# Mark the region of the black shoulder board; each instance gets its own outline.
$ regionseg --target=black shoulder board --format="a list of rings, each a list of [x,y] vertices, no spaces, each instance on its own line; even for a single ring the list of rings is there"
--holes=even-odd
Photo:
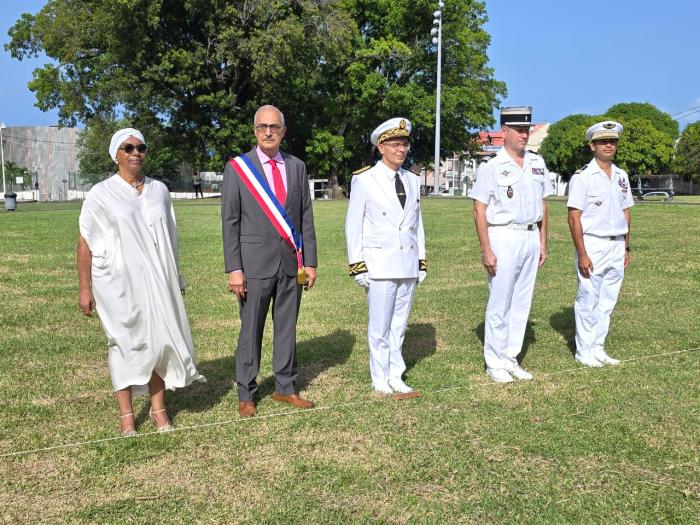
[[[361,173],[371,168],[371,166],[366,166],[364,167],[359,169],[353,172],[352,175],[356,175]]]

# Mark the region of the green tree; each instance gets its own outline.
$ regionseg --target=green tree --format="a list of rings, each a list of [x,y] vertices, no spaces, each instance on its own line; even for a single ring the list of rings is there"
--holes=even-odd
[[[700,181],[700,121],[687,125],[682,133],[676,147],[674,159],[672,165],[674,170],[679,174],[687,176],[696,181]]]
[[[42,110],[57,108],[62,124],[109,122],[117,118],[151,124],[146,134],[162,133],[163,145],[174,149],[182,159],[212,169],[220,170],[227,153],[247,150],[253,142],[251,126],[254,110],[263,103],[275,104],[287,115],[286,149],[302,157],[309,156],[310,173],[319,176],[339,176],[366,162],[370,156],[369,133],[383,119],[402,114],[414,122],[414,157],[418,162],[431,159],[434,120],[435,50],[430,42],[431,14],[435,7],[434,0],[169,0],[49,0],[37,14],[25,14],[12,26],[7,50],[18,60],[43,52],[54,61],[36,70],[30,85]],[[485,128],[492,124],[492,111],[506,87],[494,79],[486,55],[489,37],[482,27],[487,18],[484,3],[472,0],[453,0],[444,9],[443,121],[445,151],[463,151],[470,140],[470,130]],[[322,158],[325,151],[334,158]]]
[[[109,146],[112,134],[117,130],[126,127],[132,127],[142,130],[149,149],[144,162],[143,173],[147,176],[174,184],[180,183],[179,178],[181,161],[185,156],[178,153],[174,146],[169,144],[169,136],[159,124],[135,120],[116,119],[110,118],[105,119],[93,118],[87,126],[83,129],[78,138],[79,150],[80,177],[85,181],[96,183],[115,173],[117,169],[116,165],[109,155]]]
[[[614,112],[596,116],[582,115],[571,115],[552,125],[539,151],[545,159],[549,168],[565,177],[569,176],[593,157],[585,137],[586,129],[597,122],[611,119],[619,121],[625,127],[621,136],[615,163],[627,171],[630,175],[660,173],[668,170],[672,159],[675,136],[669,133],[675,128],[668,120],[674,123],[677,131],[678,124],[666,114],[647,103],[627,103],[614,105],[608,110]]]
[[[674,139],[664,131],[658,129],[648,119],[640,118],[626,121],[624,130],[621,137],[617,154],[614,163],[627,171],[631,175],[640,175],[657,174],[667,171],[670,165],[673,153]]]
[[[22,168],[11,161],[6,160],[4,164],[4,173],[6,188],[8,192],[12,190],[17,191],[24,189],[29,190],[32,182],[27,170]],[[16,182],[17,177],[23,177],[24,180],[22,189]]]
[[[646,119],[654,128],[667,134],[674,140],[678,137],[679,131],[679,123],[668,114],[660,110],[650,103],[633,103],[621,103],[611,106],[605,113],[610,119],[620,121],[623,125],[627,122],[639,119]]]
[[[586,130],[601,119],[596,116],[581,114],[575,114],[564,118],[550,126],[547,136],[540,147],[539,152],[545,159],[548,169],[561,175],[564,179],[568,179],[575,171],[589,162],[591,158],[591,151],[585,136]]]

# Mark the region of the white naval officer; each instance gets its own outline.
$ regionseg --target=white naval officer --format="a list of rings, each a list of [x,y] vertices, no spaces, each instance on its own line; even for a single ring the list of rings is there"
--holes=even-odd
[[[545,163],[541,156],[526,150],[531,124],[531,107],[501,107],[501,123],[504,133],[504,146],[494,158],[478,167],[475,183],[468,195],[474,200],[474,218],[482,255],[482,262],[487,272],[489,296],[485,314],[484,335],[484,357],[487,373],[495,382],[506,383],[515,379],[532,380],[532,375],[521,367],[517,359],[521,352],[538,269],[547,259],[547,210],[544,198],[553,193]]]
[[[609,356],[604,348],[609,328],[611,314],[615,306],[622,283],[625,269],[630,264],[629,241],[631,217],[629,207],[634,206],[628,174],[612,162],[616,154],[620,135],[623,130],[622,125],[614,121],[604,121],[591,126],[585,134],[594,157],[581,172],[573,175],[569,183],[568,222],[575,249],[575,260],[578,288],[575,304],[576,350],[575,359],[588,367],[600,367],[606,364],[615,365],[620,361]]]
[[[370,372],[374,390],[384,394],[398,393],[408,395],[414,391],[401,379],[406,368],[402,355],[402,347],[416,285],[424,280],[427,274],[424,232],[421,213],[419,176],[401,167],[408,155],[411,124],[406,118],[393,118],[378,126],[371,135],[371,141],[382,158],[373,167],[357,170],[352,178],[350,200],[345,223],[345,230],[350,273],[357,284],[365,288],[368,302],[368,337]]]

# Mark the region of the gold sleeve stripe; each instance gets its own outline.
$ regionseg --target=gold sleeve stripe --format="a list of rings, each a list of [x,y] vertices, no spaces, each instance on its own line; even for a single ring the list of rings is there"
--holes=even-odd
[[[349,275],[352,276],[358,275],[363,273],[367,273],[368,271],[367,267],[364,261],[359,261],[361,262],[354,263],[349,265]]]
[[[419,270],[422,271],[427,271],[427,265],[426,260],[419,260]]]

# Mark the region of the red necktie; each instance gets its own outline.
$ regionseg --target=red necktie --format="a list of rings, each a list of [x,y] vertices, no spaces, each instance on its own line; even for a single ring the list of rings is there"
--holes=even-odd
[[[281,204],[284,205],[286,198],[286,191],[282,179],[281,172],[277,166],[277,162],[275,159],[271,159],[267,162],[271,165],[273,180],[274,188],[274,192],[276,197]]]

